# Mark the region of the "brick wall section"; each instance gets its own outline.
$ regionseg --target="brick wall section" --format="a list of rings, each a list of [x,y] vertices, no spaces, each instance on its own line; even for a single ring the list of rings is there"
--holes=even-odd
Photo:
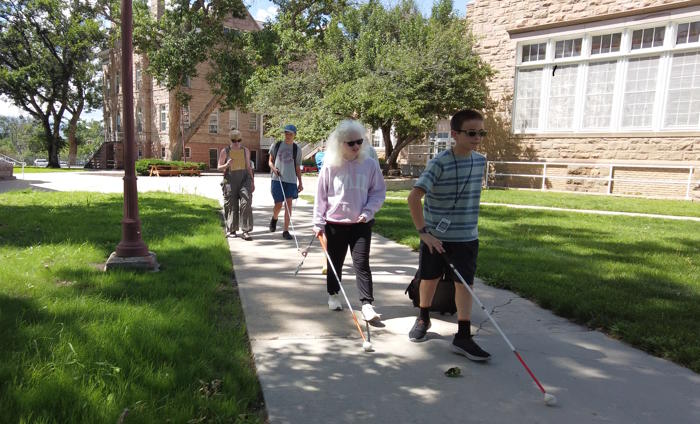
[[[166,159],[170,159],[170,151],[169,128],[161,131],[160,106],[167,105],[166,114],[169,120],[171,97],[167,89],[158,85],[154,79],[152,85],[152,92],[146,89],[145,83],[140,90],[136,90],[136,82],[134,80],[135,116],[140,106],[143,116],[143,125],[140,133],[137,127],[136,136],[137,142],[145,156],[148,150],[145,145],[146,139],[145,131],[149,128],[145,121],[150,121],[153,148],[152,157],[161,158],[161,148],[166,148]],[[209,116],[205,118],[200,128],[184,146],[191,149],[191,157],[186,160],[209,163],[209,148],[215,148],[219,150],[229,144],[230,136],[229,110],[219,110],[218,129],[216,133],[209,133]],[[198,77],[191,79],[190,87],[185,89],[192,97],[189,104],[190,108],[190,124],[195,121],[212,97],[206,78],[211,69],[207,63],[197,66]],[[250,113],[239,111],[238,116],[238,128],[242,133],[244,145],[252,151],[257,152],[257,160],[260,164],[260,118],[258,118],[258,128],[253,130],[249,129]],[[228,27],[235,28],[245,31],[257,31],[259,27],[250,14],[246,11],[247,15],[244,19],[229,18],[224,25]],[[115,160],[117,169],[123,167],[123,149],[120,143],[115,149]],[[157,15],[162,12],[163,4],[162,0],[152,0],[150,4],[152,14]],[[134,76],[137,68],[141,68],[143,73],[145,68],[142,64],[143,60],[142,56],[134,55]],[[151,105],[150,116],[146,116],[149,104]]]
[[[476,37],[475,50],[497,73],[489,84],[490,94],[494,100],[511,99],[513,94],[516,58],[516,41],[511,39],[508,31],[526,30],[543,25],[556,24],[591,18],[608,19],[611,15],[638,11],[640,15],[650,8],[676,5],[680,7],[689,6],[689,1],[666,0],[477,0],[467,5],[467,22]],[[700,134],[684,134],[665,133],[640,136],[632,134],[570,135],[523,135],[520,141],[535,154],[535,158],[523,159],[541,161],[637,163],[667,163],[700,165]],[[673,197],[685,195],[685,188],[678,185],[660,185],[656,187],[640,187],[639,183],[615,183],[612,192],[619,194],[637,194]],[[550,189],[607,192],[607,184],[574,182],[559,179],[546,182]],[[624,171],[629,178],[679,179],[678,173],[637,169]],[[511,177],[502,177],[496,182],[500,185],[507,183],[512,186],[540,188],[541,178]],[[691,195],[700,199],[700,185],[696,184],[691,188]],[[600,171],[589,170],[591,177]],[[622,175],[622,171],[615,171],[616,176]],[[695,181],[700,178],[696,169]]]

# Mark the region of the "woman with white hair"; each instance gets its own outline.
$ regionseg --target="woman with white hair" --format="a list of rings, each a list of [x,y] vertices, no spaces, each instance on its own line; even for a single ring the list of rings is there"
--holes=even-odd
[[[327,141],[323,165],[319,173],[314,207],[313,226],[316,236],[327,238],[327,249],[333,265],[338,274],[338,278],[342,279],[342,267],[348,247],[350,248],[364,318],[368,321],[378,320],[380,316],[373,308],[373,285],[369,262],[371,235],[371,228],[374,222],[374,216],[383,203],[386,195],[386,187],[378,162],[370,156],[370,145],[363,139],[366,131],[362,124],[354,120],[343,120],[330,135]],[[327,272],[328,305],[331,310],[343,310],[339,295],[340,287],[333,272]]]

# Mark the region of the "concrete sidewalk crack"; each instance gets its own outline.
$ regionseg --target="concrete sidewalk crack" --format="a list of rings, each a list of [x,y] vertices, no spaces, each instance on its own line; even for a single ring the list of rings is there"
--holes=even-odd
[[[502,304],[493,306],[491,309],[490,314],[493,318],[497,313],[496,309],[499,308],[504,307],[512,303],[517,297],[512,297]],[[473,335],[474,336],[478,335],[479,331],[482,329],[484,324],[488,321],[489,321],[488,316],[487,318],[483,320],[479,323],[475,332]]]

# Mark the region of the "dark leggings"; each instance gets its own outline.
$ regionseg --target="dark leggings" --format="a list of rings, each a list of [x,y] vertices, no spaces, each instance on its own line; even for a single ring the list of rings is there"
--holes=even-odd
[[[372,277],[369,264],[369,257],[371,241],[371,230],[374,220],[364,223],[344,225],[339,224],[327,223],[325,227],[325,232],[327,239],[328,253],[338,274],[338,278],[342,279],[342,267],[349,245],[356,277],[356,281],[362,304],[374,302]],[[327,290],[330,295],[340,292],[340,286],[329,264],[327,275]]]

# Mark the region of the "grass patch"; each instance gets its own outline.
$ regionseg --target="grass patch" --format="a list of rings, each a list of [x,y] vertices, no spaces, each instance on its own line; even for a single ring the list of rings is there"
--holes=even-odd
[[[228,247],[222,233],[218,203],[205,198],[157,193],[139,194],[143,236],[150,249],[156,253],[162,270],[157,273],[103,272],[98,269],[121,238],[122,196],[91,193],[54,193],[23,191],[0,194],[0,385],[0,409],[6,422],[69,423],[116,422],[128,408],[127,423],[178,422],[217,422],[260,423],[264,421],[261,392],[252,363],[239,297],[231,282],[232,266]]]
[[[24,173],[40,173],[63,172],[84,172],[87,170],[83,168],[49,168],[43,167],[25,166]],[[22,173],[22,167],[13,166],[13,173],[15,176]]]
[[[562,316],[592,328],[598,329],[652,354],[669,359],[700,373],[700,246],[700,226],[698,222],[532,210],[519,210],[498,206],[482,206],[479,224],[480,246],[477,275],[491,285],[511,290]],[[374,232],[417,250],[419,242],[405,201],[387,200],[377,215]],[[640,199],[624,199],[633,204]],[[623,199],[613,199],[618,205]]]
[[[554,207],[574,209],[583,209],[669,215],[700,217],[700,204],[696,201],[636,198],[611,196],[531,191],[527,190],[515,190],[487,189],[482,192],[481,202]],[[387,191],[387,197],[399,197],[404,199],[408,196],[409,190]]]

